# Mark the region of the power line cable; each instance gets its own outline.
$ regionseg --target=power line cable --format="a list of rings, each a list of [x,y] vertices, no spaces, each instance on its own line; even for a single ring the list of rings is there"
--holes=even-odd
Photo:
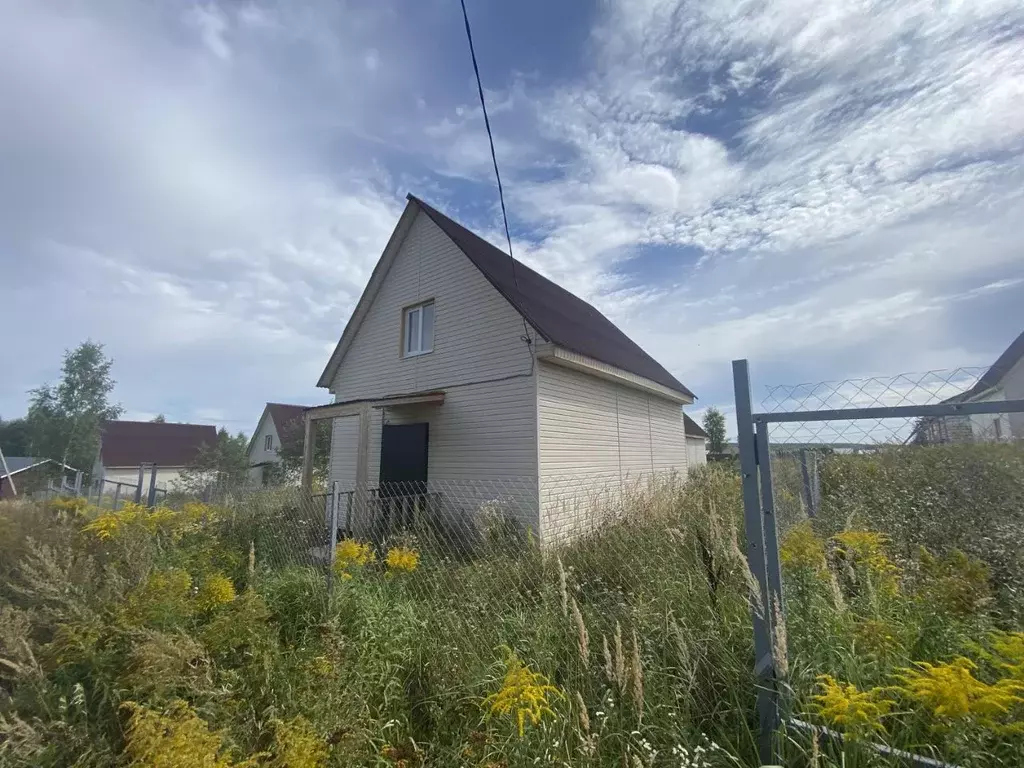
[[[513,279],[517,292],[521,293],[516,273],[516,263],[514,259],[506,208],[493,137],[486,106],[485,98],[470,25],[465,0],[460,0],[470,52],[480,100],[485,126],[489,141],[491,155],[496,178],[505,233],[508,246]],[[522,317],[525,335],[523,340],[532,347],[532,343],[525,317]]]

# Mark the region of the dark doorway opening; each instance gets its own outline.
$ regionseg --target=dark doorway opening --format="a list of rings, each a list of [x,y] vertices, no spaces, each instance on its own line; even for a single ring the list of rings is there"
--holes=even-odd
[[[382,538],[413,525],[413,511],[425,506],[427,494],[427,481],[429,424],[424,422],[398,425],[384,425],[382,429],[379,482],[378,492],[380,507],[377,530],[378,537]]]

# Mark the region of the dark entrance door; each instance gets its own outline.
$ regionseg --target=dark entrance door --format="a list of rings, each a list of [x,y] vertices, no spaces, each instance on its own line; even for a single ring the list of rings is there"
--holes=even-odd
[[[413,511],[425,503],[427,487],[428,440],[428,423],[383,425],[380,461],[379,488],[379,512],[375,527],[376,539],[380,541],[394,533],[413,524]]]
[[[414,424],[383,425],[380,464],[379,487],[381,496],[390,496],[420,494],[426,491],[428,451],[428,423],[412,423]]]

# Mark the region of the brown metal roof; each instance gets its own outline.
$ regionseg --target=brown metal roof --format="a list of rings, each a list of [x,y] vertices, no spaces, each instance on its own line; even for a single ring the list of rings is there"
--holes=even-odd
[[[101,441],[101,459],[104,467],[135,467],[141,464],[153,464],[166,467],[184,467],[193,466],[203,443],[212,446],[217,442],[217,429],[211,425],[184,424],[164,422],[109,421],[104,424]]]
[[[307,406],[290,404],[274,403],[267,403],[266,408],[274,424],[281,445],[296,444],[301,445],[304,435],[303,414]]]
[[[514,272],[510,256],[477,235],[414,196],[408,195],[409,199],[417,204],[449,237],[502,295],[545,339],[559,346],[648,379],[692,398],[694,394],[594,307],[520,262],[515,261]]]

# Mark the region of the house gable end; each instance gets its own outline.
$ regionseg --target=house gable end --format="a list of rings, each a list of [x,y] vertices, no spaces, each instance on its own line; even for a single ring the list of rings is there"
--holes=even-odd
[[[519,312],[491,283],[441,227],[410,200],[412,215],[400,244],[384,256],[360,303],[360,317],[349,322],[342,357],[332,361],[321,380],[340,401],[463,386],[507,377],[532,375],[533,353],[524,339],[523,319]],[[433,303],[433,334],[430,349],[422,354],[406,354],[403,349],[404,312],[423,303]]]

